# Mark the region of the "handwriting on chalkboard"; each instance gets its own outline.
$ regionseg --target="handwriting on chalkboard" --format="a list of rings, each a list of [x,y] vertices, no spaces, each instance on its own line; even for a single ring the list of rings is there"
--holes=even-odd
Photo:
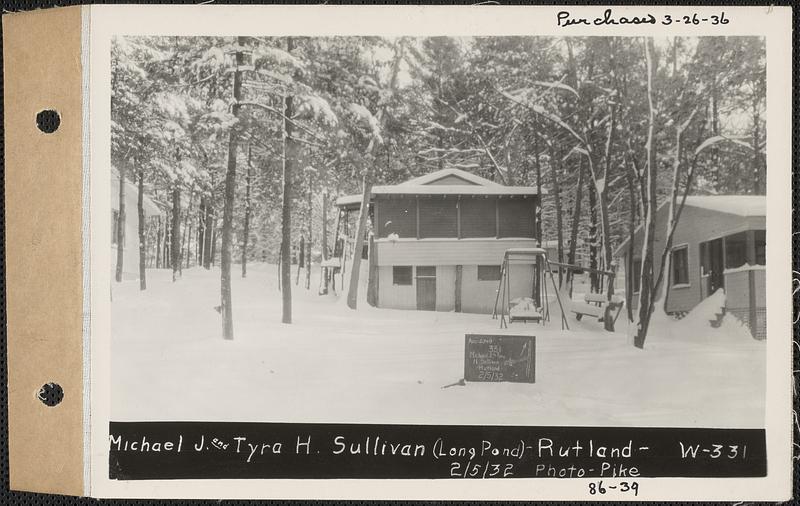
[[[465,338],[465,381],[502,382],[522,382],[533,383],[535,368],[535,336],[530,336],[467,334]]]

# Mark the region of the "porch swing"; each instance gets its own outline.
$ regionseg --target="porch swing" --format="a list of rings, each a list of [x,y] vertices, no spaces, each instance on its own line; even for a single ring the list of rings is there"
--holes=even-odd
[[[501,273],[492,315],[493,319],[500,315],[500,328],[507,328],[508,324],[519,321],[525,323],[530,321],[542,324],[550,320],[549,301],[547,283],[547,277],[549,277],[561,311],[561,323],[562,329],[569,329],[559,291],[548,262],[546,251],[541,248],[512,248],[505,251],[501,269]],[[532,293],[533,297],[538,295],[538,301],[531,297],[517,297],[512,300],[510,282],[512,265],[534,265],[534,278],[539,288],[538,293]]]
[[[585,293],[582,301],[568,300],[569,311],[574,313],[576,320],[580,321],[583,316],[588,316],[604,323],[606,330],[612,331],[624,305],[624,298],[616,294],[594,293]],[[615,270],[608,271],[600,269],[595,269],[557,262],[550,262],[551,265],[568,271],[568,288],[570,295],[573,291],[574,273],[584,272],[598,276],[600,280],[600,286],[603,287],[603,279],[605,279],[608,287],[612,285],[616,276]]]

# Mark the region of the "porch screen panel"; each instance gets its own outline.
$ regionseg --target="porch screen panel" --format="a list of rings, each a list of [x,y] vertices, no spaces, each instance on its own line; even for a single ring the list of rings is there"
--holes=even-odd
[[[513,237],[534,238],[534,199],[499,199],[499,237]]]
[[[766,265],[766,239],[765,230],[754,230],[754,236],[755,260],[756,265]]]
[[[460,202],[461,224],[461,238],[467,238],[496,237],[496,199],[492,198],[476,198],[462,197]]]
[[[378,208],[376,215],[380,223],[377,223],[378,237],[385,238],[392,234],[396,234],[401,238],[416,238],[416,203],[414,198],[401,198],[399,199],[382,199],[375,202]]]
[[[725,245],[725,268],[729,269],[741,267],[743,265],[747,262],[747,234],[743,232],[724,237]]]
[[[453,238],[457,237],[457,217],[456,198],[426,197],[419,197],[419,232],[420,238]]]

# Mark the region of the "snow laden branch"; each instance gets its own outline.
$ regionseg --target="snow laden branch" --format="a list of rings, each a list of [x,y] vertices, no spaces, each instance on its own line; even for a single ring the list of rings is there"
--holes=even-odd
[[[566,91],[572,93],[576,98],[580,98],[579,93],[575,89],[568,85],[560,81],[551,82],[535,81],[532,84],[539,86],[545,87],[547,91],[555,89]]]
[[[254,107],[265,111],[275,115],[318,140],[322,141],[326,140],[322,136],[310,128],[302,124],[287,116],[282,112],[280,110],[262,103],[247,101],[240,101],[235,103],[237,105]]]
[[[706,149],[725,141],[731,142],[737,145],[742,146],[752,151],[756,151],[752,145],[742,141],[742,139],[747,138],[743,136],[732,137],[721,135],[713,136],[707,139],[696,148],[694,154],[698,155]]]
[[[525,97],[518,97],[509,92],[498,89],[499,93],[504,97],[516,104],[523,106],[540,116],[558,125],[569,133],[584,146],[588,148],[588,144],[585,138],[578,133],[559,116],[557,114],[546,111],[541,105],[532,103]]]
[[[374,141],[381,145],[383,142],[381,131],[380,120],[361,104],[352,103],[347,106],[348,111],[354,115],[356,119],[356,124],[366,128],[371,146]],[[372,151],[370,147],[368,151]]]
[[[503,184],[508,184],[508,168],[500,165],[493,154],[489,145],[472,122],[470,120],[467,114],[452,105],[451,103],[439,100],[440,102],[450,109],[456,116],[459,123],[463,123],[467,125],[472,134],[481,146],[482,150],[487,156],[495,169],[496,173],[501,177]]]

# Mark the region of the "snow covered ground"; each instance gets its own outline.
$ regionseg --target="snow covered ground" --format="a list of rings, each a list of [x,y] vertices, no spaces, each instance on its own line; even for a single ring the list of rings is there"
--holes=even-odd
[[[548,326],[513,323],[510,332],[536,334],[536,384],[474,383],[444,389],[464,376],[464,333],[498,332],[499,323],[488,315],[411,311],[371,308],[362,300],[354,313],[336,296],[317,296],[318,278],[314,276],[311,291],[293,284],[294,321],[290,326],[280,323],[281,310],[275,265],[256,264],[248,266],[248,277],[242,280],[234,266],[233,296],[235,339],[227,342],[221,339],[221,318],[214,308],[219,304],[219,270],[187,269],[178,283],[171,283],[169,271],[148,271],[148,290],[140,293],[137,280],[114,285],[112,308],[112,420],[169,420],[461,424],[764,427],[765,343],[756,341],[729,315],[718,330],[707,324],[713,301],[679,322],[657,315],[644,350],[633,348],[623,315],[619,316],[617,333],[605,333],[598,321],[568,317],[571,331],[561,331],[557,303],[551,302],[552,319]]]

